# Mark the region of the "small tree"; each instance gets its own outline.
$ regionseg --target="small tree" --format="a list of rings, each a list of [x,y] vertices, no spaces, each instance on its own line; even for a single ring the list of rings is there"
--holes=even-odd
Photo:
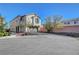
[[[45,27],[47,31],[47,32],[51,32],[52,28],[53,28],[52,25],[51,21],[51,17],[47,17],[46,20]]]
[[[45,27],[47,31],[47,32],[51,32],[53,30],[54,31],[60,24],[61,26],[60,21],[62,18],[62,16],[58,15],[54,15],[53,17],[51,16],[47,17],[46,20]]]
[[[53,21],[53,32],[56,28],[57,30],[57,27],[61,25],[60,19],[61,21],[62,17],[63,16],[57,15],[56,15],[52,17]]]

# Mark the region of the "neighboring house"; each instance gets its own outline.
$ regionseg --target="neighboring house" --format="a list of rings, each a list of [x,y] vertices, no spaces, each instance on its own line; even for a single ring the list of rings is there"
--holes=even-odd
[[[62,26],[54,30],[54,32],[58,32],[71,33],[79,33],[79,18],[74,18],[76,19],[65,20],[60,22]],[[40,29],[41,32],[46,32],[46,30],[44,26],[43,25]]]
[[[39,29],[41,25],[41,21],[39,17],[40,16],[38,16],[35,14],[27,14],[29,15],[19,16],[18,16],[11,21],[10,30],[13,32],[32,32],[30,31],[35,32],[33,31],[37,32]]]
[[[75,33],[79,33],[79,18],[74,18],[76,19],[62,21],[63,25],[63,28],[61,28],[54,31],[56,32],[62,32]]]

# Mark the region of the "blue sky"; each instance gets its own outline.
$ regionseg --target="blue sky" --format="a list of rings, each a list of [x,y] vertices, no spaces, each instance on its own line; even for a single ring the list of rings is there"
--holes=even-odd
[[[46,15],[47,16],[60,15],[61,15],[66,19],[70,18],[74,18],[79,17],[79,4],[63,4],[65,3],[61,4],[63,3],[57,4],[59,3],[55,4],[57,3],[48,3],[50,4],[46,3],[41,3],[43,4],[39,3],[41,4],[37,3],[38,4],[34,3],[36,4],[30,3],[26,4],[28,3],[18,3],[20,4],[16,3],[17,4],[13,3],[9,3],[5,4],[7,3],[3,3],[1,4],[0,2],[0,14],[4,17],[7,22],[9,22],[10,21],[18,15],[23,15],[31,13],[35,13],[39,15],[42,21],[43,24],[45,20]]]

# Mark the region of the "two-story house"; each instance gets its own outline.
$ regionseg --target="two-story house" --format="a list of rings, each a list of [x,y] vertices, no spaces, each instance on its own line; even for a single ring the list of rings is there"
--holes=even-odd
[[[14,18],[11,22],[10,30],[13,32],[32,32],[30,31],[34,32],[33,31],[37,32],[39,29],[41,25],[41,21],[39,17],[40,16],[38,16],[35,14],[27,14],[29,15],[18,16]]]

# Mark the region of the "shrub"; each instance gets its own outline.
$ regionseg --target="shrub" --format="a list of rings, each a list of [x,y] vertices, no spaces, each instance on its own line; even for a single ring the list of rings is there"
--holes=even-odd
[[[0,37],[4,36],[4,33],[2,32],[0,32]]]
[[[0,32],[0,37],[5,36],[9,36],[11,34],[8,32]]]

